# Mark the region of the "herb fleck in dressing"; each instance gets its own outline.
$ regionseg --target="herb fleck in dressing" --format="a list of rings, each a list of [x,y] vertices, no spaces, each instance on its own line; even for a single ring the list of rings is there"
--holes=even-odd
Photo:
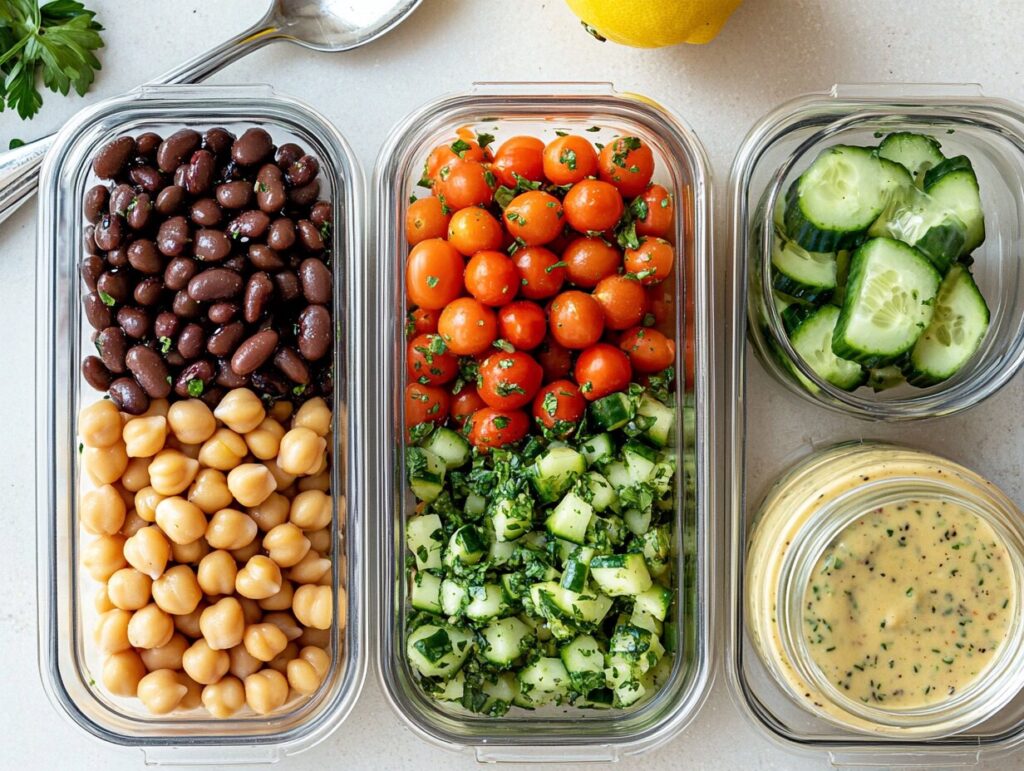
[[[958,504],[940,500],[920,500],[887,505],[858,518],[841,532],[816,563],[804,595],[803,630],[812,659],[831,683],[849,697],[871,705],[897,709],[921,707],[948,699],[963,689],[989,665],[999,645],[1006,639],[1016,600],[1012,570],[1006,547],[987,522]]]

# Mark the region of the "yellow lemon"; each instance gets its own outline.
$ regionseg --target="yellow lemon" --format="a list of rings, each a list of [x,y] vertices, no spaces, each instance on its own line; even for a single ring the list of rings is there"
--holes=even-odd
[[[625,45],[643,48],[655,48],[683,43],[702,44],[713,40],[742,0],[568,0],[567,4],[592,34]]]

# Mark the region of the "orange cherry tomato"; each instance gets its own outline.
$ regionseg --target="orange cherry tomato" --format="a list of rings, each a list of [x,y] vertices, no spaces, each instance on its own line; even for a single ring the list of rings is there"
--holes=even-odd
[[[433,188],[436,196],[453,211],[472,206],[486,206],[492,202],[494,189],[498,186],[494,174],[478,161],[456,159],[447,163],[440,168]]]
[[[452,397],[450,412],[452,419],[461,427],[465,424],[466,420],[478,410],[487,406],[474,385],[465,384],[459,392]]]
[[[453,300],[461,295],[464,287],[463,278],[464,265],[463,258],[454,247],[442,239],[435,238],[419,242],[410,252],[407,260],[406,273],[407,294],[412,303],[426,309],[436,310],[444,307]]]
[[[564,378],[571,372],[573,363],[571,351],[553,339],[548,338],[536,352],[536,357],[543,369],[545,382],[550,382]]]
[[[673,235],[674,215],[674,205],[671,194],[661,185],[650,185],[638,198],[644,203],[639,207],[645,215],[636,219],[636,232],[638,236],[643,237],[648,236],[668,239]]]
[[[562,259],[566,264],[566,271],[569,281],[577,286],[585,288],[594,288],[602,278],[615,274],[622,263],[622,254],[617,248],[600,237],[584,237],[577,238],[568,244],[562,253]]]
[[[463,297],[455,300],[446,306],[441,313],[438,325],[438,332],[452,353],[461,356],[472,356],[485,352],[497,337],[497,321],[493,311],[474,298]]]
[[[627,389],[632,376],[632,370],[629,357],[622,351],[612,345],[605,343],[598,343],[581,352],[575,365],[574,376],[580,387],[580,391],[587,400],[592,401],[615,392]]]
[[[543,156],[544,144],[540,139],[530,136],[516,136],[508,139],[496,151],[492,165],[492,169],[502,185],[515,188],[517,182],[516,175],[530,181],[543,181]]]
[[[554,296],[562,287],[566,273],[564,265],[553,252],[543,247],[525,247],[517,250],[512,258],[519,274],[520,282],[520,294],[527,298],[537,300]]]
[[[519,285],[519,274],[514,262],[504,253],[496,251],[478,251],[468,262],[465,272],[465,283],[468,290],[476,299],[487,305],[496,307],[508,304],[515,298]]]
[[[625,332],[621,339],[619,347],[628,354],[633,369],[639,372],[648,374],[662,371],[673,364],[675,360],[675,343],[656,329],[640,327],[635,327]]]
[[[600,156],[600,179],[615,185],[625,198],[632,198],[641,194],[647,186],[653,176],[654,164],[653,154],[649,146],[641,141],[638,137],[629,136],[619,138],[608,144],[602,150]]]
[[[561,345],[571,349],[582,349],[592,345],[600,339],[604,329],[604,315],[598,302],[589,294],[576,290],[571,290],[562,293],[555,298],[551,305],[549,317],[549,323],[552,335]]]
[[[523,410],[503,410],[486,407],[475,412],[465,424],[470,427],[469,440],[479,450],[485,452],[491,448],[502,447],[520,440],[525,437],[529,429],[529,418]]]
[[[536,420],[558,438],[568,436],[576,427],[586,408],[586,401],[581,394],[578,386],[565,378],[548,384],[537,393],[533,403],[533,414]]]
[[[557,138],[545,146],[543,154],[543,166],[544,174],[551,183],[558,185],[572,184],[590,176],[596,176],[598,171],[598,158],[596,150],[586,138],[578,135],[568,135]]]
[[[439,238],[445,238],[450,220],[450,213],[445,213],[442,203],[435,197],[428,197],[419,199],[410,204],[406,214],[406,237],[409,244],[413,246],[426,239]]]
[[[571,187],[564,197],[563,204],[566,220],[572,228],[582,233],[598,233],[614,228],[625,210],[622,195],[612,184],[598,180],[584,179]]]
[[[428,334],[437,332],[437,324],[439,316],[439,312],[435,309],[416,308],[407,314],[406,334],[410,337],[422,334]]]
[[[501,224],[485,210],[474,206],[457,210],[451,217],[447,229],[447,239],[462,255],[469,256],[481,250],[496,250],[502,247],[504,236]]]
[[[426,422],[442,423],[447,417],[450,407],[450,397],[448,392],[444,387],[410,383],[405,389],[405,423],[407,428]]]
[[[526,353],[517,351],[510,353],[499,351],[490,354],[479,366],[479,394],[489,406],[502,409],[517,409],[530,403],[540,387],[543,379],[543,370],[534,358]]]
[[[449,144],[438,145],[432,150],[427,159],[424,170],[424,177],[429,180],[436,180],[440,169],[447,164],[460,160],[468,160],[483,162],[487,160],[487,153],[476,142],[471,140],[455,139]],[[458,153],[452,148],[458,148]]]
[[[638,249],[626,249],[624,256],[624,265],[627,272],[636,276],[645,285],[651,285],[659,283],[667,278],[671,272],[674,262],[674,250],[671,244],[660,238],[643,238]]]
[[[529,301],[515,301],[501,308],[498,315],[499,337],[507,342],[517,349],[524,350],[531,350],[537,347],[543,340],[547,332],[547,318],[542,308],[536,303]]]
[[[601,279],[593,291],[593,296],[603,312],[605,324],[609,329],[622,330],[640,323],[648,309],[648,299],[641,282],[631,276],[613,275]]]
[[[458,373],[458,358],[449,351],[441,338],[435,334],[422,334],[410,340],[407,350],[407,370],[409,379],[423,384],[436,385],[445,383],[455,378]]]
[[[648,310],[654,318],[655,326],[663,332],[672,332],[676,318],[674,287],[670,282],[661,282],[663,283],[645,287],[648,305]]]
[[[527,246],[543,245],[555,239],[562,232],[563,206],[558,199],[546,192],[533,190],[521,194],[512,199],[506,208],[503,217],[508,232],[514,237]]]

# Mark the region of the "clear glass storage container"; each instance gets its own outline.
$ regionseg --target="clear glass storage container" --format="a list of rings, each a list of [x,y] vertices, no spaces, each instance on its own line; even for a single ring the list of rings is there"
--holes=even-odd
[[[143,749],[148,763],[269,763],[321,742],[346,716],[355,702],[365,676],[364,531],[363,344],[362,174],[346,142],[324,118],[308,107],[265,86],[150,86],[83,110],[62,129],[43,167],[40,188],[37,343],[37,378],[39,663],[44,687],[55,706],[83,731],[106,742]],[[177,711],[165,716],[150,715],[138,700],[110,696],[99,683],[99,654],[92,638],[94,581],[78,566],[82,535],[76,515],[81,482],[77,446],[79,408],[100,398],[80,376],[80,364],[91,343],[83,318],[78,267],[83,251],[83,193],[95,181],[90,164],[96,150],[120,135],[154,130],[164,136],[182,127],[203,129],[221,125],[237,133],[255,125],[266,129],[277,144],[294,140],[320,159],[321,196],[333,200],[333,306],[335,314],[332,490],[337,504],[332,526],[332,550],[348,559],[332,559],[332,584],[337,598],[339,586],[347,591],[346,622],[341,629],[336,612],[330,632],[331,664],[320,688],[312,696],[291,700],[279,711],[263,717],[246,710],[229,719],[215,720],[203,710]]]
[[[713,558],[715,498],[711,481],[714,446],[710,332],[711,296],[708,284],[711,246],[709,180],[705,156],[695,135],[663,107],[644,97],[613,92],[608,84],[481,84],[469,93],[443,97],[412,113],[389,135],[375,173],[378,270],[377,355],[373,370],[381,375],[379,415],[380,527],[378,562],[380,569],[380,635],[378,656],[384,690],[395,709],[416,734],[441,747],[474,752],[480,761],[585,761],[612,760],[652,748],[670,739],[692,719],[710,684],[713,634]],[[686,322],[695,326],[694,427],[684,428],[679,410],[677,432],[683,477],[678,487],[675,556],[676,620],[684,631],[670,678],[652,699],[633,709],[604,711],[549,707],[530,713],[517,708],[500,718],[477,715],[432,701],[419,686],[404,656],[408,592],[405,570],[404,522],[416,503],[405,482],[403,393],[405,378],[405,212],[431,148],[453,137],[462,126],[496,135],[495,147],[511,135],[532,134],[550,141],[557,131],[599,130],[583,135],[601,143],[617,133],[638,136],[655,151],[655,180],[673,192],[679,205],[675,236],[681,269],[675,271],[677,339],[683,340]],[[683,372],[683,344],[677,349],[677,372]],[[694,309],[689,319],[684,319],[684,308]]]
[[[843,729],[797,705],[764,664],[750,640],[744,567],[753,518],[768,487],[806,454],[845,440],[876,440],[909,444],[961,463],[995,483],[1019,504],[1024,498],[1018,458],[1024,435],[1014,418],[1024,397],[1024,377],[1013,376],[1021,351],[1022,312],[1019,271],[1022,152],[1019,138],[1024,112],[1017,103],[985,97],[977,86],[885,84],[835,87],[829,92],[804,96],[779,107],[755,125],[738,151],[730,182],[730,305],[727,328],[723,418],[726,441],[723,472],[728,484],[723,512],[727,526],[727,594],[725,600],[725,673],[738,708],[763,735],[789,751],[824,756],[835,765],[968,766],[985,759],[1003,758],[1024,745],[1024,696],[1019,694],[985,721],[950,737],[929,740],[874,736]],[[820,142],[823,131],[851,130],[860,142],[875,144],[874,131],[938,125],[956,132],[938,136],[944,147],[958,147],[970,155],[988,193],[982,192],[991,227],[975,268],[994,317],[989,335],[970,368],[943,390],[899,393],[889,402],[861,398],[857,405],[832,399],[828,390],[814,397],[778,370],[782,366],[758,349],[766,337],[752,328],[765,325],[757,308],[760,283],[750,284],[762,257],[749,247],[754,215],[773,176],[792,159],[803,141]],[[905,422],[904,416],[941,414],[938,418]],[[966,412],[961,408],[992,395]]]

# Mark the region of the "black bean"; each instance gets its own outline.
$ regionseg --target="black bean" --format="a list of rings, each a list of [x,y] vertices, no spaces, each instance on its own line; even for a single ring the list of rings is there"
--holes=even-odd
[[[215,127],[206,131],[203,140],[203,147],[209,150],[216,155],[222,155],[230,152],[231,146],[235,140],[235,136],[227,130],[221,127]]]
[[[160,145],[157,151],[156,158],[159,169],[166,173],[174,172],[179,165],[199,147],[201,139],[199,133],[191,129],[183,128],[167,137]]]
[[[310,211],[309,219],[318,229],[322,228],[326,223],[329,227],[333,222],[332,211],[332,207],[330,203],[323,201],[319,201],[313,205]]]
[[[164,260],[152,240],[141,238],[131,243],[127,249],[128,260],[132,267],[144,274],[151,275],[164,271]]]
[[[281,256],[264,244],[254,244],[249,247],[248,257],[253,266],[260,270],[267,270],[269,271],[278,270],[285,267],[285,263]]]
[[[148,193],[143,192],[135,196],[128,206],[126,216],[126,220],[130,228],[134,230],[143,230],[148,226],[153,210],[153,205],[151,197]]]
[[[184,398],[201,395],[213,380],[216,373],[214,366],[209,360],[199,360],[191,363],[181,370],[175,382],[174,390],[177,395]]]
[[[182,254],[191,239],[189,224],[183,216],[177,216],[164,221],[159,227],[156,241],[158,250],[166,256],[174,257]]]
[[[247,181],[232,181],[217,185],[215,193],[217,202],[226,209],[244,209],[251,203],[253,192],[253,184]]]
[[[209,268],[199,273],[189,281],[188,294],[193,300],[200,302],[229,299],[237,295],[242,290],[243,282],[242,276],[235,271],[224,268]]]
[[[317,199],[320,189],[320,183],[318,179],[315,179],[307,185],[291,189],[288,194],[288,198],[291,203],[297,206],[307,206],[313,203]]]
[[[242,213],[236,217],[228,224],[227,229],[232,238],[258,238],[266,232],[270,221],[268,216],[265,212],[258,210],[251,210]]]
[[[177,350],[185,360],[189,360],[196,359],[203,353],[206,341],[203,329],[199,324],[193,323],[189,323],[182,330],[177,341]]]
[[[173,339],[177,334],[181,321],[177,315],[169,311],[163,311],[158,314],[154,321],[154,337],[161,338]]]
[[[279,336],[277,332],[271,329],[265,329],[249,337],[240,344],[231,358],[231,369],[238,375],[249,375],[260,367],[271,357],[277,344]]]
[[[93,237],[98,248],[104,251],[115,249],[120,245],[124,236],[124,231],[120,217],[116,215],[104,214],[95,227],[93,233]]]
[[[199,302],[191,298],[186,290],[181,290],[176,293],[172,303],[172,310],[181,317],[189,319],[199,317],[201,310]]]
[[[90,291],[95,291],[98,277],[102,274],[104,267],[103,260],[97,255],[91,254],[84,257],[80,265],[80,272],[82,279],[86,286]]]
[[[306,259],[300,264],[298,272],[304,297],[309,303],[325,305],[329,303],[331,297],[332,279],[331,272],[321,260],[311,257]]]
[[[237,163],[243,166],[250,166],[261,162],[273,153],[274,147],[269,133],[260,128],[249,128],[231,146],[231,157]]]
[[[216,200],[209,198],[204,198],[195,202],[192,206],[190,212],[190,218],[197,225],[204,227],[213,227],[217,225],[221,222],[223,215],[222,211]]]
[[[165,186],[164,180],[156,169],[150,166],[139,166],[131,169],[129,173],[129,178],[138,186],[144,190],[151,193],[156,193]]]
[[[97,292],[91,292],[83,296],[83,307],[87,321],[95,329],[102,329],[111,325],[113,321],[113,313],[110,308],[106,305]]]
[[[309,305],[303,310],[298,319],[299,330],[298,335],[298,344],[300,352],[307,361],[316,361],[324,357],[329,351],[331,345],[332,333],[330,314],[323,305]]]
[[[309,383],[310,376],[308,367],[298,352],[289,347],[283,346],[274,355],[273,362],[276,367],[293,382],[304,385]]]
[[[197,259],[208,262],[218,262],[226,258],[230,253],[232,246],[231,240],[224,231],[212,229],[202,229],[196,232],[194,239],[194,253]]]
[[[110,384],[109,394],[113,402],[121,411],[134,415],[139,415],[145,412],[149,407],[149,398],[139,384],[133,378],[123,377],[115,380]]]
[[[289,250],[294,245],[296,238],[295,222],[288,218],[279,218],[271,223],[267,235],[267,245],[276,251],[280,252]]]
[[[136,151],[137,155],[148,158],[154,156],[163,140],[161,136],[153,132],[146,132],[136,137]]]
[[[134,345],[128,352],[125,358],[126,365],[138,383],[150,398],[164,398],[170,393],[171,389],[170,379],[166,364],[160,356],[150,348],[142,345]]]
[[[287,196],[284,183],[284,175],[280,168],[273,164],[265,164],[258,172],[255,185],[257,204],[261,211],[270,213],[278,211],[283,208],[287,201]]]
[[[290,166],[305,154],[303,149],[298,145],[294,143],[284,143],[278,149],[275,158],[276,163],[282,171]]]
[[[104,185],[99,184],[90,188],[84,196],[83,213],[87,221],[93,224],[97,223],[107,207],[110,194],[108,190]]]
[[[109,326],[99,332],[95,340],[95,346],[102,362],[110,372],[119,374],[126,372],[126,355],[128,348],[126,336],[123,330],[116,326]]]
[[[237,315],[239,308],[236,304],[227,302],[218,302],[211,305],[207,314],[210,321],[218,325],[228,323]]]
[[[274,274],[273,279],[278,297],[284,302],[289,302],[301,296],[300,284],[298,278],[294,272],[290,270],[284,270]]]
[[[82,363],[82,374],[87,383],[94,389],[98,391],[106,391],[110,386],[112,379],[111,373],[97,356],[87,356]]]
[[[245,334],[244,325],[240,322],[233,322],[219,328],[207,339],[207,352],[219,358],[224,358],[230,356],[238,346]]]
[[[113,179],[119,175],[135,151],[136,144],[134,138],[123,136],[112,141],[102,148],[93,160],[93,172],[102,179]]]
[[[191,195],[198,195],[204,193],[211,188],[214,180],[216,163],[213,153],[208,150],[198,150],[192,154],[185,180],[185,188]]]
[[[167,288],[174,291],[178,291],[187,287],[189,281],[198,271],[198,264],[193,260],[187,257],[176,257],[169,262],[164,272],[164,282]]]
[[[267,304],[271,300],[274,290],[274,285],[266,272],[258,272],[249,277],[245,290],[243,300],[243,316],[246,322],[255,323],[262,315]]]
[[[304,219],[297,222],[297,227],[299,239],[307,251],[314,252],[321,252],[324,248],[324,241],[318,228],[310,220]]]
[[[175,185],[170,185],[161,190],[157,196],[155,206],[156,211],[163,216],[171,216],[177,214],[181,209],[184,203],[186,193],[183,187]]]
[[[317,159],[310,155],[303,155],[289,166],[285,172],[287,182],[290,187],[304,187],[314,180],[319,172],[319,163]]]
[[[137,340],[145,338],[149,333],[151,326],[151,318],[147,312],[143,309],[129,306],[123,306],[116,314],[117,322],[121,327],[126,335]]]
[[[119,271],[107,271],[101,274],[97,282],[97,292],[104,293],[118,303],[126,303],[131,296],[131,287],[127,275]]]

